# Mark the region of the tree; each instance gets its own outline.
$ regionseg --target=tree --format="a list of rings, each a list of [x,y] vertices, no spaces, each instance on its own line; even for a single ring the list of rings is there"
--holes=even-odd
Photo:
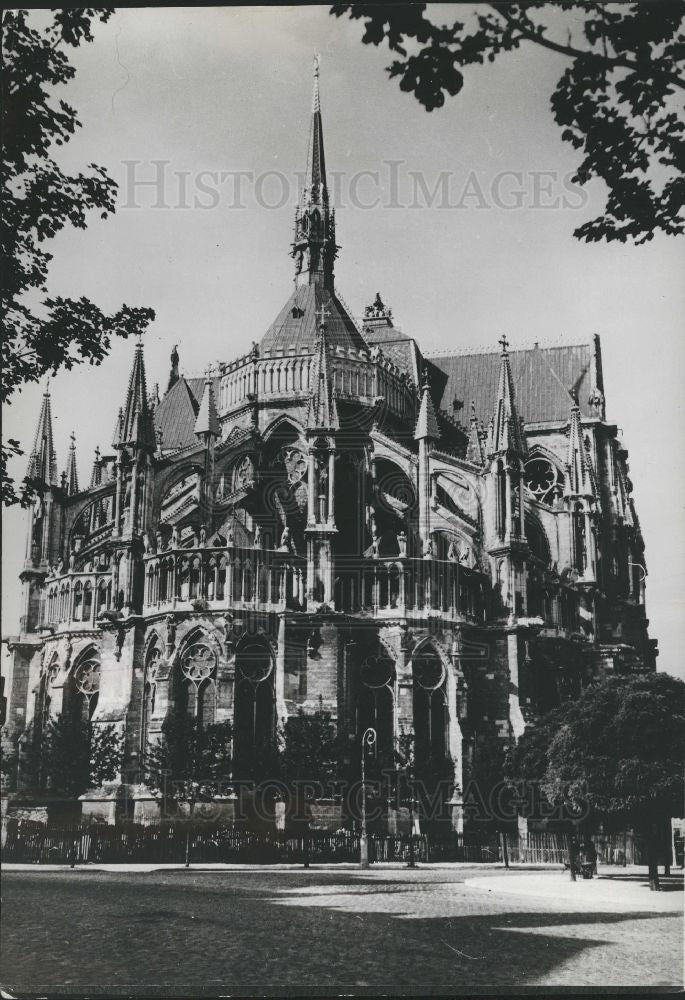
[[[683,64],[683,5],[677,0],[661,0],[657,3],[612,3],[566,0],[552,4],[547,0],[481,3],[467,21],[438,25],[425,16],[426,4],[334,4],[331,14],[365,20],[364,43],[377,46],[384,42],[398,56],[387,69],[391,78],[398,77],[401,90],[414,94],[428,112],[443,106],[446,94],[455,96],[464,88],[466,68],[498,59],[502,54],[535,46],[560,54],[570,61],[551,96],[552,112],[565,140],[583,154],[573,181],[583,185],[596,178],[604,182],[608,190],[604,213],[575,229],[574,236],[583,241],[616,240],[643,243],[659,232],[672,235],[684,232],[685,168],[685,125],[682,118]]]
[[[52,89],[67,84],[76,74],[65,50],[93,40],[91,29],[94,20],[108,21],[114,9],[73,8],[54,11],[52,23],[40,31],[32,25],[27,11],[14,9],[3,12],[2,114],[3,130],[3,175],[1,247],[3,279],[0,299],[5,320],[2,342],[2,404],[6,403],[26,384],[39,381],[44,375],[82,363],[100,364],[110,349],[113,336],[127,337],[141,333],[154,318],[153,309],[125,306],[109,317],[87,298],[50,297],[47,284],[51,255],[45,245],[68,224],[85,230],[91,212],[106,218],[114,213],[117,185],[102,166],[91,163],[86,171],[73,175],[65,173],[55,158],[56,148],[65,145],[81,126],[75,110],[63,100],[52,101]],[[11,457],[23,454],[19,440],[9,439],[1,445],[2,503],[29,505],[42,484],[25,479],[18,487],[6,468]]]
[[[197,719],[188,715],[172,714],[163,723],[160,741],[147,745],[144,759],[145,777],[152,787],[161,790],[169,801],[188,803],[191,815],[198,799],[207,799],[220,792],[231,779],[233,766],[232,751],[233,728],[230,720],[202,727]]]
[[[33,773],[36,783],[68,798],[75,799],[89,789],[115,779],[121,768],[124,741],[113,725],[95,724],[83,718],[78,708],[66,711],[50,721],[28,751],[28,770]]]
[[[616,819],[632,824],[645,835],[648,846],[650,885],[658,889],[657,849],[666,824],[683,810],[683,760],[685,756],[685,683],[664,673],[656,673],[643,676],[625,676],[613,678],[596,687],[587,688],[576,702],[566,708],[561,724],[551,725],[547,719],[541,724],[550,737],[546,752],[542,786],[549,801],[566,803],[570,808],[587,813],[595,819]]]
[[[312,715],[306,715],[301,708],[297,715],[287,719],[279,734],[279,775],[286,784],[294,787],[299,781],[321,786],[322,794],[333,785],[338,776],[341,758],[341,745],[330,712],[320,709]]]

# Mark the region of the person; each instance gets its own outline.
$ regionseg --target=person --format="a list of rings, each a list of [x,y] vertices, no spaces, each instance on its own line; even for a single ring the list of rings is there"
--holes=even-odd
[[[592,840],[589,836],[586,836],[582,849],[582,860],[587,864],[592,866],[591,870],[593,874],[597,875],[597,852],[594,844]]]

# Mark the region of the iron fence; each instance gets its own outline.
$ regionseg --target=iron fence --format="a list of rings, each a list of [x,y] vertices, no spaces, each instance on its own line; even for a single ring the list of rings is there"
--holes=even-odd
[[[182,823],[67,826],[56,828],[26,820],[5,820],[3,824],[3,860],[7,862],[72,864],[93,863],[184,863],[187,851],[192,863],[246,863],[253,864],[358,862],[360,854],[359,833],[351,830],[298,832],[251,830],[236,826]],[[564,864],[568,858],[568,833],[531,831],[524,837],[510,834],[468,833],[393,835],[374,833],[369,835],[369,859],[373,862],[469,862],[473,863],[502,862],[506,857],[511,864]],[[646,851],[640,839],[630,832],[593,835],[599,863],[608,864],[646,864]]]

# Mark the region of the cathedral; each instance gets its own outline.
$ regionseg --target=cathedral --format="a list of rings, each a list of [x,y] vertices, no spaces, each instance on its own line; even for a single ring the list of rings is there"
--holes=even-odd
[[[563,345],[511,349],[504,335],[491,351],[425,357],[416,337],[399,329],[380,293],[356,319],[335,286],[336,226],[327,183],[318,77],[316,69],[306,172],[290,252],[295,282],[274,322],[249,352],[195,378],[181,376],[179,352],[174,346],[165,394],[147,384],[143,343],[137,343],[111,436],[95,454],[88,483],[79,482],[74,437],[61,476],[54,447],[49,392],[43,398],[27,475],[46,484],[29,514],[20,632],[7,640],[11,659],[3,743],[12,768],[8,786],[17,796],[26,785],[21,747],[70,704],[95,725],[115,724],[125,740],[120,780],[82,796],[83,812],[113,822],[124,799],[137,819],[151,814],[155,802],[143,779],[145,754],[173,713],[191,714],[201,726],[232,721],[236,775],[293,715],[326,710],[353,746],[372,725],[380,752],[391,750],[401,732],[416,734],[417,748],[444,762],[451,778],[447,809],[455,830],[463,824],[462,793],[484,732],[506,743],[519,737],[536,715],[577,696],[583,687],[612,674],[655,670],[656,653],[645,612],[645,557],[624,444],[606,412],[599,336]]]

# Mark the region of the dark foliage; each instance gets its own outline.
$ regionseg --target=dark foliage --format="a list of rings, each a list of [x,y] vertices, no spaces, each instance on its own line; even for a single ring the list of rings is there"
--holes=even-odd
[[[106,781],[114,780],[121,768],[124,741],[113,725],[95,724],[85,720],[77,710],[64,712],[48,723],[44,730],[27,750],[27,770],[34,775],[34,784],[69,798],[75,798],[90,788],[101,786]]]
[[[279,735],[279,778],[288,785],[303,781],[320,784],[323,789],[329,789],[338,776],[342,753],[342,745],[329,712],[320,710],[311,715],[307,715],[300,709],[297,715],[287,719]]]
[[[92,41],[92,23],[109,19],[114,9],[73,8],[53,11],[53,23],[41,31],[32,26],[28,11],[14,9],[3,12],[2,110],[3,144],[2,232],[2,309],[5,322],[2,344],[2,402],[6,404],[17,390],[49,373],[83,363],[100,364],[109,351],[113,336],[127,337],[143,332],[154,316],[153,309],[124,306],[114,315],[108,316],[86,298],[51,297],[46,289],[51,255],[45,245],[67,225],[85,230],[92,212],[105,219],[114,212],[117,185],[102,166],[91,163],[84,172],[69,176],[58,164],[56,148],[65,145],[80,126],[75,109],[61,99],[53,99],[53,89],[68,83],[76,75],[65,48]],[[19,441],[10,438],[2,444],[2,503],[27,505],[42,484],[26,480],[18,487],[6,471],[10,457],[23,454]]]
[[[232,750],[233,728],[229,720],[202,728],[196,719],[188,715],[172,714],[164,721],[160,741],[148,744],[146,749],[144,767],[146,779],[151,786],[162,791],[170,801],[183,802],[193,805],[198,800],[210,798],[219,791],[225,790],[232,776]]]
[[[391,78],[398,77],[401,89],[414,94],[428,111],[444,106],[445,94],[456,96],[465,85],[465,69],[533,45],[559,53],[570,61],[551,96],[551,110],[565,140],[582,154],[574,180],[582,185],[599,178],[608,188],[605,213],[579,227],[573,235],[584,241],[611,240],[646,242],[657,233],[682,234],[685,224],[685,129],[682,98],[685,37],[683,30],[683,4],[678,0],[616,4],[569,0],[508,2],[482,3],[473,15],[464,11],[465,20],[439,26],[426,16],[426,4],[334,4],[331,14],[365,20],[364,43],[377,46],[384,42],[398,56],[387,69]]]

